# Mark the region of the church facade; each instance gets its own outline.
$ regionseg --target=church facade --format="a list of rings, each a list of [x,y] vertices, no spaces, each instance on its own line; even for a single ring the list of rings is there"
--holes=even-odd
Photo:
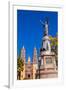
[[[21,71],[21,80],[26,79],[38,79],[49,78],[53,78],[58,77],[58,69],[56,65],[56,62],[55,53],[51,51],[50,41],[48,33],[48,21],[46,20],[44,24],[43,22],[44,32],[42,40],[42,47],[40,49],[40,53],[39,58],[37,54],[37,49],[35,48],[34,47],[33,60],[30,59],[30,57],[28,57],[28,61],[26,63],[26,57],[25,53],[26,51],[24,47],[22,48],[21,53],[21,57],[23,61],[24,59],[24,69],[25,70]]]
[[[21,51],[21,60],[24,60],[24,67],[23,65],[24,68],[23,69],[25,70],[21,71],[21,73],[20,80],[29,79],[36,79],[36,72],[38,63],[37,52],[36,48],[34,48],[33,60],[32,63],[30,57],[28,57],[28,61],[26,63],[26,59],[25,56],[26,58],[25,53],[25,48],[23,47]],[[19,78],[18,77],[18,79],[19,79]]]

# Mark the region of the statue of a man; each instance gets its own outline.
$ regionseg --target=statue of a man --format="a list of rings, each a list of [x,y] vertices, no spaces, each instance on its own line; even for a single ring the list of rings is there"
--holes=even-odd
[[[44,28],[44,36],[48,35],[48,21],[47,18],[44,24],[44,22],[40,20],[40,21]]]

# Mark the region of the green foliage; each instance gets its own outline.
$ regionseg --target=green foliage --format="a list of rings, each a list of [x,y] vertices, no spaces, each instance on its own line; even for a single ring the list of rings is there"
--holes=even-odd
[[[20,57],[20,55],[17,60],[17,79],[20,80],[21,80],[21,71],[25,70],[24,69],[24,59],[23,61]]]
[[[50,42],[51,47],[51,51],[55,52],[56,64],[58,67],[58,41],[57,34],[55,37],[49,36],[50,40],[51,44]]]
[[[20,57],[18,57],[17,62],[17,71],[20,71],[18,72],[23,71],[24,67],[23,68],[24,64],[24,60],[20,59]]]
[[[57,36],[55,37],[50,36],[50,38],[49,36],[50,40],[51,44],[50,43],[51,47],[51,50],[56,53],[54,54],[57,54],[58,50],[57,52],[58,46],[58,40]]]

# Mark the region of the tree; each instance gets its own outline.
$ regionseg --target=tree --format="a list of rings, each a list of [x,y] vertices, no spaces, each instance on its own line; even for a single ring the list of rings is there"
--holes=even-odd
[[[56,66],[58,66],[58,41],[57,34],[55,37],[49,36],[50,40],[51,50],[52,51],[55,53],[56,62]]]
[[[24,69],[24,66],[23,68],[24,64],[24,60],[20,59],[20,57],[18,57],[17,62],[17,79],[19,79],[20,81],[21,71],[25,70]]]

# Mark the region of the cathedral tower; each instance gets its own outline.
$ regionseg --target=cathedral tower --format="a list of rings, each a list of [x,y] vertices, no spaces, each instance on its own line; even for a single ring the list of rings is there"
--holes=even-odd
[[[25,66],[26,60],[25,53],[25,49],[23,45],[23,48],[21,50],[21,60],[22,60],[24,64],[23,69],[23,71],[21,71],[21,79],[23,80],[25,77]]]
[[[33,59],[33,63],[36,64],[37,64],[37,58],[38,60],[37,56],[37,52],[36,48],[34,48]]]
[[[37,51],[35,47],[34,49],[33,60],[33,79],[37,78],[36,77],[36,71],[38,66],[37,65],[38,60],[37,55]]]
[[[25,49],[23,45],[23,48],[21,50],[21,59],[24,60],[24,64],[26,60],[25,53]]]

